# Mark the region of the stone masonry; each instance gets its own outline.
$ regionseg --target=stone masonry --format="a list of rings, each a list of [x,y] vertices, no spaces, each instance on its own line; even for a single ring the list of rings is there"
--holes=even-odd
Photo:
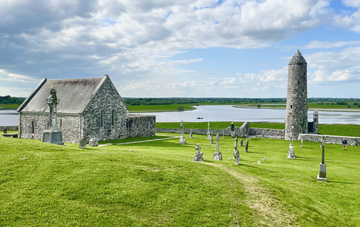
[[[286,108],[285,131],[285,139],[288,140],[290,139],[290,134],[291,132],[296,139],[300,133],[308,133],[307,104],[307,63],[302,55],[298,49],[295,54],[292,58],[288,65],[288,76],[287,99]]]

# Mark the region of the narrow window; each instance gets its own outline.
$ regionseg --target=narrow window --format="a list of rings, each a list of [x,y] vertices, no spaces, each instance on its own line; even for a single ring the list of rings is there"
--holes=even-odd
[[[115,125],[115,119],[116,111],[114,110],[112,110],[112,122],[111,120],[112,124],[113,128]]]
[[[35,131],[35,126],[33,120],[31,123],[32,130],[31,131],[33,135]]]
[[[60,119],[60,127],[62,127],[62,119]]]
[[[292,109],[292,105],[290,105],[291,110]]]
[[[105,115],[104,117],[104,112],[103,109],[100,113],[100,126],[103,127],[104,127],[104,119]]]
[[[50,129],[50,122],[47,122],[46,129]]]

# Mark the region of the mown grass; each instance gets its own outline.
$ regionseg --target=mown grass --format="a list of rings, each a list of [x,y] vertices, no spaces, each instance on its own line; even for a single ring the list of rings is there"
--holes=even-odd
[[[319,134],[328,135],[350,136],[355,137],[360,137],[360,125],[354,125],[332,124],[319,124]],[[283,123],[255,122],[250,122],[250,127],[255,128],[283,129],[285,128],[285,124]],[[184,122],[184,127],[186,128],[207,129],[207,122]],[[210,129],[225,129],[231,125],[231,122],[210,122]],[[179,128],[179,122],[171,122],[161,123],[157,122],[156,125],[157,128]],[[244,122],[234,122],[234,126],[240,127]]]
[[[234,140],[228,137],[220,140],[220,148],[224,161],[212,161],[212,156],[215,151],[215,145],[208,142],[203,135],[195,135],[193,140],[186,135],[187,145],[180,145],[176,139],[135,144],[78,149],[77,145],[69,144],[65,147],[41,143],[40,141],[0,138],[0,225],[40,225],[143,226],[165,225],[170,226],[280,226],[288,225],[313,226],[356,226],[360,221],[360,203],[358,199],[360,192],[360,167],[358,163],[360,156],[360,147],[348,147],[347,152],[339,145],[327,145],[325,150],[328,182],[317,182],[316,177],[321,159],[321,151],[318,143],[304,142],[304,148],[300,149],[298,140],[293,143],[297,160],[287,160],[288,141],[250,138],[249,153],[244,153],[244,147],[240,147],[240,165],[235,167],[233,159],[228,162],[227,157],[232,157]],[[205,163],[196,163],[192,161],[197,143],[201,145]],[[174,134],[159,134],[159,136],[174,136]],[[262,161],[265,156],[268,161]],[[259,159],[262,164],[256,164]]]

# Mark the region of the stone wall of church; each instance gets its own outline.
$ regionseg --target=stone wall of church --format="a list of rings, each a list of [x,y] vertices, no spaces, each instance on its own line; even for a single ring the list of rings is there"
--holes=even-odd
[[[109,79],[107,78],[89,103],[85,109],[83,113],[83,131],[82,135],[86,136],[88,139],[92,138],[96,138],[100,141],[110,140],[121,139],[128,137],[126,126],[126,121],[128,113],[127,107],[122,101],[121,97]]]
[[[31,139],[42,140],[42,135],[45,130],[49,129],[49,123],[50,121],[48,113],[21,113],[20,115],[19,138],[27,139]],[[63,141],[71,143],[76,143],[80,141],[80,137],[81,129],[80,131],[81,126],[80,125],[81,119],[79,114],[75,115],[70,115],[58,113],[57,116],[57,124],[58,128],[62,133]]]

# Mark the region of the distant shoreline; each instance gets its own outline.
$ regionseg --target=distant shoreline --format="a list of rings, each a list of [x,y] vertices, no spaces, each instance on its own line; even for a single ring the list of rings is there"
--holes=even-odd
[[[320,111],[335,112],[360,112],[360,109],[350,109],[352,108],[337,109],[319,108],[309,108],[308,111],[312,111],[316,110]],[[281,109],[285,110],[287,108],[285,107],[269,107],[265,105],[261,105],[261,107],[250,106],[242,105],[236,105],[232,107],[238,108],[242,108],[259,109]]]

